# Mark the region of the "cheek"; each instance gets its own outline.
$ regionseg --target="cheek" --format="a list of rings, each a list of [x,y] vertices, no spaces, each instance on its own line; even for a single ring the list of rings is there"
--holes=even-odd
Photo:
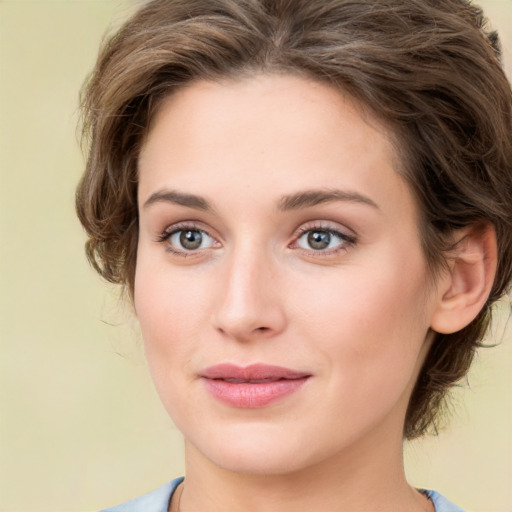
[[[198,281],[178,272],[172,272],[172,268],[164,262],[160,263],[154,260],[147,261],[142,253],[138,260],[135,281],[135,289],[134,298],[137,317],[141,328],[147,357],[150,368],[156,382],[161,373],[167,373],[166,368],[180,367],[194,347],[193,340],[198,338],[198,333],[204,323],[204,317],[206,313],[204,293],[207,287],[199,285]]]
[[[134,299],[137,316],[141,329],[148,366],[156,389],[168,413],[178,424],[181,416],[180,404],[194,402],[191,395],[188,366],[197,347],[197,341],[201,336],[199,332],[204,320],[200,319],[205,309],[202,304],[201,296],[190,279],[183,279],[169,271],[169,265],[160,265],[153,260],[148,265],[142,256],[137,264]]]
[[[429,325],[428,318],[429,301],[425,292],[426,274],[423,259],[419,253],[415,259],[414,252],[406,263],[393,252],[388,256],[381,252],[379,264],[355,266],[343,270],[336,280],[327,280],[320,286],[306,288],[298,295],[304,298],[302,309],[299,316],[303,318],[303,329],[307,330],[307,338],[315,340],[316,346],[330,366],[338,390],[349,390],[354,399],[367,400],[373,391],[380,397],[379,390],[390,389],[390,396],[399,392],[416,375]]]

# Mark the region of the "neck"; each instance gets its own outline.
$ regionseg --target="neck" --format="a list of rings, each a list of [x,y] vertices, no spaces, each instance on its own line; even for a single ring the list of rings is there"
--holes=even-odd
[[[206,458],[191,445],[186,443],[186,481],[181,498],[181,512],[197,511],[216,512],[228,510],[250,512],[307,512],[314,510],[365,512],[376,509],[380,512],[407,512],[434,511],[429,501],[408,485],[404,474],[402,458],[402,438],[396,439],[391,444],[388,433],[386,442],[381,444],[382,439],[366,440],[366,446],[352,447],[343,453],[338,453],[318,464],[313,464],[298,471],[282,474],[242,474],[219,467]]]

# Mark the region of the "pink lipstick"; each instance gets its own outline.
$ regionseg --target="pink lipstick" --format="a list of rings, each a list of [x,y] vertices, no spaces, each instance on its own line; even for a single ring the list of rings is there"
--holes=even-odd
[[[263,407],[296,391],[310,378],[311,374],[295,371],[284,367],[262,364],[254,364],[246,367],[242,367],[231,364],[222,364],[206,368],[200,375],[208,391],[217,399],[233,407],[244,408],[258,408]]]

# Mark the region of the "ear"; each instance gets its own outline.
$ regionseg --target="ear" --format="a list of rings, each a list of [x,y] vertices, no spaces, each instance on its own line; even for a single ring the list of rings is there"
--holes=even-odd
[[[438,301],[431,320],[431,329],[437,332],[447,334],[453,333],[465,327],[476,317],[483,307],[490,293],[495,278],[497,263],[497,243],[495,230],[490,223],[484,223],[471,226],[457,233],[455,245],[449,256],[449,271],[438,282]]]

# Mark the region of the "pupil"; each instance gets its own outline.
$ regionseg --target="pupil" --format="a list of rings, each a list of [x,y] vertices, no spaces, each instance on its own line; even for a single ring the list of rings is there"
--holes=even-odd
[[[190,250],[196,249],[200,247],[202,242],[202,234],[198,231],[183,231],[180,235],[180,242],[183,247]]]
[[[308,242],[311,248],[318,250],[327,248],[329,246],[331,239],[330,233],[326,232],[315,231],[308,234]]]

